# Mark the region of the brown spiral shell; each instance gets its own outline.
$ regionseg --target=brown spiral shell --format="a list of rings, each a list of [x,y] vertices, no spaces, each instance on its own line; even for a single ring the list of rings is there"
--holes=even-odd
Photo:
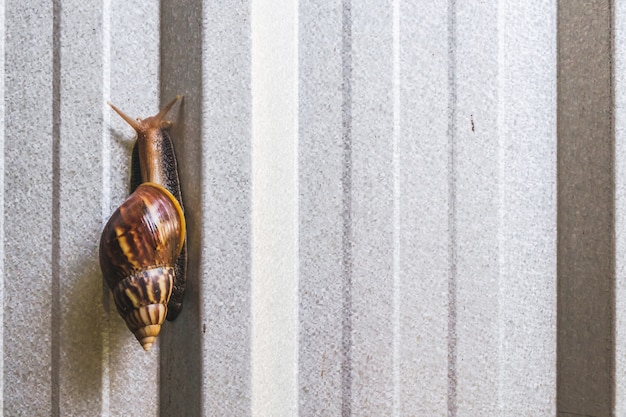
[[[185,220],[181,206],[175,197],[161,185],[147,182],[140,185],[113,214],[103,230],[100,242],[100,264],[105,280],[112,291],[117,309],[131,331],[145,350],[149,350],[153,344],[167,315],[167,307],[174,284],[174,266],[185,242]]]

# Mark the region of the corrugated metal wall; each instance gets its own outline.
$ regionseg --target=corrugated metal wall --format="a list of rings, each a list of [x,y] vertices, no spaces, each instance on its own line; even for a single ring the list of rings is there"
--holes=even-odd
[[[141,2],[135,1],[5,0],[0,8],[0,167],[1,225],[1,408],[6,416],[511,416],[626,415],[624,289],[624,143],[626,5],[608,1],[408,1],[292,0]],[[97,246],[103,224],[126,196],[133,131],[104,104],[109,100],[133,116],[149,116],[177,93],[185,100],[172,114],[189,230],[190,274],[185,308],[177,322],[165,324],[158,347],[145,354],[119,317],[98,266]]]

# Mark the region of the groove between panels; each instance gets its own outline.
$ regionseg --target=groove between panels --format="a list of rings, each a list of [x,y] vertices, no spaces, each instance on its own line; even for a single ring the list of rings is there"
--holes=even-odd
[[[400,85],[401,81],[400,54],[401,50],[400,39],[400,0],[393,0],[393,7],[393,100],[393,207],[393,417],[401,417],[401,368],[402,354],[400,349],[401,341],[401,284],[401,268],[400,264],[401,248],[400,234],[401,228],[401,193],[400,174],[401,170],[399,150],[401,133],[401,124]]]
[[[341,47],[343,88],[342,93],[342,123],[343,165],[342,180],[343,210],[342,217],[343,221],[342,250],[343,269],[342,278],[342,341],[341,386],[342,396],[341,413],[342,417],[351,417],[352,377],[352,239],[353,234],[352,229],[352,135],[352,23],[351,0],[343,0],[342,7],[342,16],[343,34]]]
[[[111,114],[106,103],[110,99],[111,89],[111,0],[103,0],[102,7],[102,110],[101,169],[102,180],[101,193],[101,218],[102,226],[105,225],[110,215],[111,187],[111,180],[110,176],[111,168],[111,143],[109,130],[111,118]],[[103,416],[108,416],[110,412],[110,364],[109,359],[110,355],[109,324],[109,289],[102,279],[102,292],[101,301],[102,305],[101,318],[103,322],[101,340],[102,349],[101,354],[102,368],[101,383],[101,412]]]
[[[60,93],[61,83],[61,59],[60,55],[61,45],[61,0],[53,0],[52,67],[52,188],[51,238],[51,292],[52,296],[51,305],[51,333],[50,337],[51,347],[51,416],[56,417],[60,416],[60,355],[61,343],[60,334],[61,330],[60,281],[60,263],[61,253],[60,230],[61,180],[60,176],[61,164],[60,147],[61,97]]]
[[[448,289],[448,389],[447,402],[448,408],[447,413],[448,417],[455,417],[457,413],[457,380],[456,371],[457,349],[456,343],[457,297],[457,284],[456,261],[457,257],[456,246],[457,239],[456,226],[456,171],[455,148],[456,126],[456,57],[455,53],[456,41],[456,0],[449,0],[448,5],[448,93],[449,100],[448,105],[448,210],[448,225],[449,235],[448,248],[449,266]]]
[[[1,195],[0,204],[0,296],[3,301],[5,298],[5,269],[4,265],[5,253],[5,212],[4,208],[6,203],[5,198],[5,178],[4,173],[6,165],[5,160],[5,125],[6,121],[5,102],[5,64],[6,34],[5,29],[6,25],[5,18],[5,8],[0,6],[0,80],[4,80],[0,84],[0,197]],[[4,411],[4,354],[0,355],[0,412]],[[0,352],[4,353],[4,308],[0,309]]]

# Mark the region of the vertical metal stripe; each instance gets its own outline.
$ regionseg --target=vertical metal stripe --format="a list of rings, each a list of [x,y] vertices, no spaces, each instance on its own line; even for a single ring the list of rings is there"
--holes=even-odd
[[[498,392],[497,407],[503,416],[506,401],[503,397],[504,376],[503,375],[505,363],[504,352],[505,324],[503,306],[505,282],[504,281],[505,268],[504,261],[504,247],[505,243],[504,228],[504,208],[505,188],[504,184],[505,174],[505,148],[506,144],[505,131],[505,109],[508,104],[503,100],[503,93],[505,86],[504,74],[506,65],[504,49],[505,45],[504,8],[499,2],[497,15],[498,45],[497,102],[498,113],[497,118],[498,152],[497,160],[498,168],[498,197],[497,201],[498,219],[497,253],[498,271],[498,284],[499,288],[498,297],[498,334],[499,338],[498,345]]]
[[[400,54],[400,0],[393,0],[393,25],[392,29],[393,37],[393,188],[393,297],[393,417],[401,417],[401,363],[402,357],[400,349],[401,339],[401,285],[401,276],[400,265],[401,247],[400,234],[401,226],[400,222],[401,206],[400,162],[399,145],[401,130],[400,85],[401,81]]]
[[[4,223],[5,189],[4,185],[5,177],[4,173],[5,167],[5,125],[6,121],[5,104],[5,48],[6,36],[5,27],[6,23],[5,18],[5,7],[0,7],[0,106],[0,299],[4,304],[5,288],[5,271],[4,264],[5,252],[4,239],[5,235],[4,230]],[[4,407],[4,353],[0,356],[0,413],[3,413]],[[4,352],[4,308],[0,308],[0,352]]]
[[[274,415],[289,416],[296,412],[298,405],[298,204],[298,93],[297,52],[298,2],[286,0],[279,2],[266,1],[252,2],[252,245],[252,347],[252,416]]]
[[[457,355],[456,344],[456,323],[457,315],[456,306],[457,300],[456,287],[457,283],[456,264],[457,252],[456,213],[456,168],[455,151],[456,123],[456,57],[455,53],[456,45],[456,0],[448,0],[448,86],[449,90],[448,121],[448,150],[449,154],[448,165],[448,201],[449,207],[448,218],[449,240],[449,263],[448,302],[448,417],[454,417],[457,413],[457,397],[456,364]]]
[[[59,303],[61,298],[60,289],[60,259],[61,255],[60,228],[60,189],[61,185],[60,170],[60,148],[61,98],[60,94],[61,62],[61,0],[53,0],[53,17],[52,84],[52,188],[51,263],[51,292],[52,296],[51,307],[51,416],[56,417],[60,415],[60,354],[61,308]]]
[[[102,115],[101,162],[102,185],[101,190],[101,218],[102,226],[105,225],[110,215],[111,187],[110,175],[111,169],[111,150],[109,130],[111,113],[106,103],[110,98],[111,90],[111,0],[103,0],[102,7]],[[102,295],[101,300],[103,307],[101,311],[101,321],[106,324],[102,326],[102,333],[100,342],[102,346],[101,404],[101,416],[106,417],[110,416],[110,371],[109,314],[110,310],[109,306],[110,292],[103,279],[102,284]]]
[[[342,286],[343,309],[342,318],[342,357],[341,374],[342,404],[341,409],[342,417],[349,417],[351,413],[352,379],[352,297],[351,293],[352,287],[352,166],[352,40],[352,27],[351,0],[343,0],[342,6],[343,34],[341,49],[343,78],[342,115],[343,167],[342,179],[343,209],[342,217],[343,221],[342,250],[343,267]]]

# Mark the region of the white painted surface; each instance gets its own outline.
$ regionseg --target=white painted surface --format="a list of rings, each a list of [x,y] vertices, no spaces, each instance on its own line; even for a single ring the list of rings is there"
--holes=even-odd
[[[298,393],[297,381],[298,345],[298,192],[298,53],[298,2],[290,0],[278,1],[253,1],[251,10],[252,48],[252,197],[251,207],[252,225],[251,323],[252,341],[251,346],[252,370],[252,416],[259,417],[268,415],[285,417],[297,415]]]

